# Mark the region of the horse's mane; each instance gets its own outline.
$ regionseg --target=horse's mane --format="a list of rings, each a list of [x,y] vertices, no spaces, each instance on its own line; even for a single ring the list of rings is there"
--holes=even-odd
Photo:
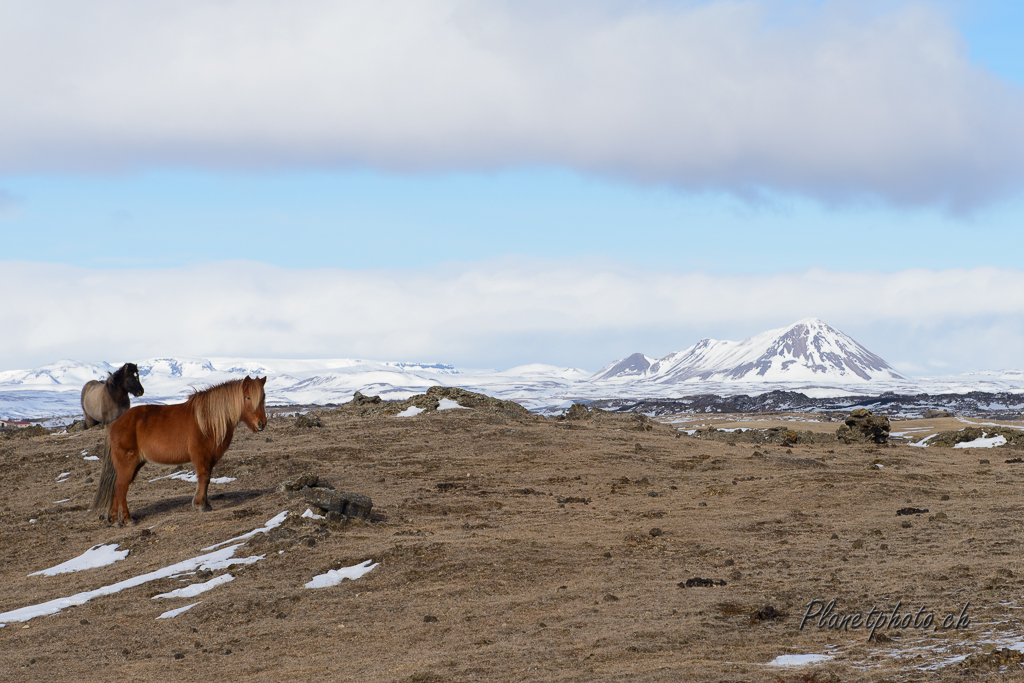
[[[197,392],[190,396],[187,402],[191,407],[196,421],[204,436],[212,436],[216,444],[221,444],[229,431],[240,421],[244,406],[244,397],[242,389],[243,380],[232,380]]]
[[[123,365],[119,369],[112,373],[108,373],[108,377],[105,384],[116,386],[114,387],[120,387],[123,381],[123,377],[127,366]]]

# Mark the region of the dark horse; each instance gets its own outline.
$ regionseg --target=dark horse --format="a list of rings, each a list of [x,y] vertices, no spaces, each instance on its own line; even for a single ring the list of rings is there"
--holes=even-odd
[[[207,491],[212,469],[230,446],[236,426],[242,421],[253,432],[264,430],[267,421],[264,388],[266,377],[255,379],[247,378],[230,381],[193,394],[185,403],[166,406],[152,405],[136,406],[107,427],[99,485],[92,507],[100,510],[101,518],[113,522],[116,517],[125,522],[132,522],[126,500],[127,489],[145,462],[164,464],[181,464],[192,461],[198,481],[192,507],[202,510],[211,510],[207,497]]]
[[[137,397],[142,396],[144,392],[140,379],[137,365],[133,363],[126,363],[102,382],[95,380],[87,382],[81,391],[81,402],[86,430],[97,424],[108,424],[116,420],[130,408],[129,393]]]

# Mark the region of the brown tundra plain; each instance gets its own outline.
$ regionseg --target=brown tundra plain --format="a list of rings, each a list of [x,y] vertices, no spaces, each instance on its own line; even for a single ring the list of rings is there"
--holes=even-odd
[[[110,526],[91,510],[103,440],[103,430],[33,430],[0,438],[0,581],[0,679],[7,681],[388,681],[769,681],[773,682],[1023,680],[1024,604],[1022,450],[1013,445],[984,449],[836,442],[837,422],[795,422],[785,415],[756,416],[749,432],[697,430],[697,416],[659,419],[578,410],[569,419],[543,418],[502,402],[462,399],[463,409],[433,410],[436,400],[414,417],[395,416],[414,402],[317,408],[301,416],[277,410],[262,434],[241,430],[213,476],[233,479],[211,485],[212,513],[190,509],[194,484],[166,476],[176,470],[147,464],[128,493],[136,525]],[[50,576],[30,574],[64,563],[96,546],[115,544],[127,557],[104,566]],[[370,560],[373,570],[330,587],[306,588],[314,577]],[[345,499],[373,502],[353,517],[310,505],[317,495]],[[211,569],[187,564],[216,545],[244,563]],[[919,434],[965,426],[918,420],[892,426]],[[211,589],[190,597],[155,597],[206,582]],[[53,613],[29,618],[17,610],[47,604]],[[181,563],[184,568],[169,577],[160,569]],[[157,617],[194,603],[172,619]]]

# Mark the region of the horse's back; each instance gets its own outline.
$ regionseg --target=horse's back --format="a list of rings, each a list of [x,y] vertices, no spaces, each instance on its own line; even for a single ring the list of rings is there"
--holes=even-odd
[[[195,427],[190,411],[184,409],[184,404],[167,406],[153,405],[144,405],[132,407],[110,426],[112,443],[116,443],[121,449],[137,451],[146,459],[154,462],[170,464],[177,464],[189,461],[187,445],[190,436]]]
[[[101,382],[95,380],[91,380],[84,385],[81,392],[81,401],[84,408],[87,402],[91,404],[97,402],[93,399],[97,388],[105,389],[105,385]]]

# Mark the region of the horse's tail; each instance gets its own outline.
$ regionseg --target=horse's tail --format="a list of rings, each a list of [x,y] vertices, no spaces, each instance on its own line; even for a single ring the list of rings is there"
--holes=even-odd
[[[112,462],[110,442],[110,427],[107,426],[102,457],[102,467],[97,491],[91,508],[100,512],[101,519],[107,519],[114,494],[114,486],[116,482],[117,474]]]

